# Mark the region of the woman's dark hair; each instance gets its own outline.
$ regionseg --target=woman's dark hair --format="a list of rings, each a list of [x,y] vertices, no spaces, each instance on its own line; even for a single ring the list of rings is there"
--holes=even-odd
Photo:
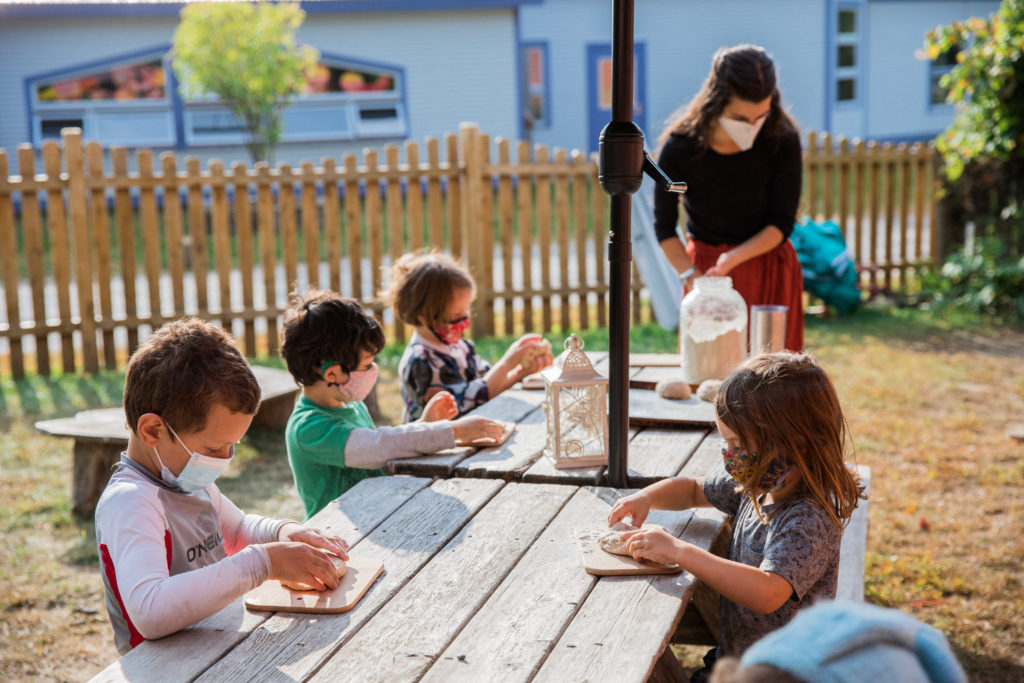
[[[668,124],[659,137],[659,144],[663,144],[671,134],[677,133],[695,136],[706,143],[711,126],[721,115],[732,96],[748,102],[760,102],[770,97],[771,101],[769,113],[761,133],[774,138],[788,130],[797,130],[796,124],[782,108],[775,67],[770,55],[761,47],[753,45],[740,45],[717,50],[712,59],[711,71],[697,95],[670,118]]]
[[[380,324],[355,301],[326,290],[310,289],[304,296],[294,292],[290,297],[290,305],[283,318],[281,353],[292,376],[299,385],[312,385],[322,379],[321,366],[326,361],[338,363],[344,373],[348,374],[357,369],[362,351],[376,355],[384,347],[385,339]]]

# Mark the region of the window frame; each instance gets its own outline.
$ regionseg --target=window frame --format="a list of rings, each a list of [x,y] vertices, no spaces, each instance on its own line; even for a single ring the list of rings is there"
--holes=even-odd
[[[939,110],[951,108],[953,105],[946,101],[945,97],[939,102],[934,101],[934,91],[938,84],[937,79],[951,72],[956,64],[957,59],[956,55],[963,49],[959,46],[946,51],[945,55],[950,55],[952,58],[952,62],[948,64],[937,64],[938,60],[928,60],[926,96],[928,101],[928,106],[929,110]],[[948,88],[944,90],[948,93]]]
[[[533,129],[550,128],[553,124],[550,67],[550,53],[548,41],[526,41],[521,44],[521,58],[523,66],[523,78],[524,110],[532,112],[530,103],[533,92],[530,80],[530,71],[529,52],[535,50],[540,54],[540,84],[537,88],[542,98],[544,116],[538,119],[533,117]]]
[[[832,58],[834,65],[830,96],[837,109],[859,107],[862,102],[862,80],[861,66],[862,62],[861,37],[863,18],[860,5],[845,3],[835,4],[835,23],[833,53]],[[839,28],[841,23],[840,16],[844,12],[851,12],[854,17],[854,31],[845,33],[841,33]],[[839,57],[840,50],[845,47],[853,47],[854,62],[853,66],[840,66]],[[845,81],[853,82],[853,97],[849,99],[839,99],[839,84]]]

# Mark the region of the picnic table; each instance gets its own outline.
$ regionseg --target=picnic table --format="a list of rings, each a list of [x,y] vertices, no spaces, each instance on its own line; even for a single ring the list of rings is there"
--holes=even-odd
[[[148,680],[211,680],[507,681],[643,680],[679,677],[682,669],[666,647],[696,588],[690,573],[640,576],[596,576],[584,571],[573,531],[603,527],[612,503],[625,492],[605,487],[507,482],[503,479],[398,477],[364,479],[308,522],[350,541],[350,556],[382,560],[384,572],[350,611],[332,615],[247,611],[241,599],[199,624],[162,639],[144,642],[96,676],[95,681]],[[724,515],[708,508],[678,512],[654,511],[650,521],[701,547],[709,548],[724,527]]]
[[[631,354],[630,359],[630,420],[628,466],[629,485],[639,488],[671,476],[703,476],[720,461],[724,442],[706,417],[712,414],[710,405],[705,404],[702,419],[691,421],[676,418],[681,403],[658,398],[653,390],[659,379],[681,375],[678,354]],[[543,405],[545,394],[543,389],[523,389],[516,386],[474,410],[473,414],[516,423],[516,429],[503,445],[487,448],[461,447],[428,456],[390,461],[387,466],[391,473],[435,477],[493,478],[531,483],[553,483],[583,485],[606,485],[606,467],[602,466],[558,470],[550,460],[542,455],[547,436]],[[596,370],[607,376],[607,353],[587,352]]]

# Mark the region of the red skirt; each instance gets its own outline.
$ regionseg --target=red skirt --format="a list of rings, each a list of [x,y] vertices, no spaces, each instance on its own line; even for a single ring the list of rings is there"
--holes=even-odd
[[[740,264],[729,273],[734,289],[741,294],[749,306],[767,304],[788,306],[786,322],[786,349],[793,351],[802,351],[804,343],[803,292],[802,270],[792,243],[788,239],[773,250]],[[687,252],[695,267],[702,272],[714,266],[722,253],[732,249],[734,245],[724,245],[712,246],[689,237],[687,244]]]

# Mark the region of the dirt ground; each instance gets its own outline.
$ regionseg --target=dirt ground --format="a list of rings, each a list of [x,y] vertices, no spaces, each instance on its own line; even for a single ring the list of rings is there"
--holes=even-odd
[[[1024,418],[1024,333],[1005,331],[966,334],[942,328],[892,325],[856,315],[849,322],[808,324],[808,346],[834,377],[854,438],[856,460],[873,468],[865,598],[870,602],[900,609],[944,631],[973,681],[1024,681],[1024,591],[1021,586],[1024,544],[1024,444],[1010,433]],[[13,418],[33,396],[5,384],[0,414],[7,416],[1,453],[0,495],[8,508],[0,517],[6,541],[0,549],[0,680],[78,681],[88,679],[117,658],[106,616],[91,527],[72,518],[67,504],[70,443],[38,436],[30,419]],[[301,518],[279,434],[248,436],[222,489],[245,510]],[[381,392],[384,412],[398,411],[393,377],[385,377]],[[686,649],[683,664],[694,667],[696,654]],[[44,382],[37,391],[62,391]],[[110,395],[90,399],[116,405]]]

